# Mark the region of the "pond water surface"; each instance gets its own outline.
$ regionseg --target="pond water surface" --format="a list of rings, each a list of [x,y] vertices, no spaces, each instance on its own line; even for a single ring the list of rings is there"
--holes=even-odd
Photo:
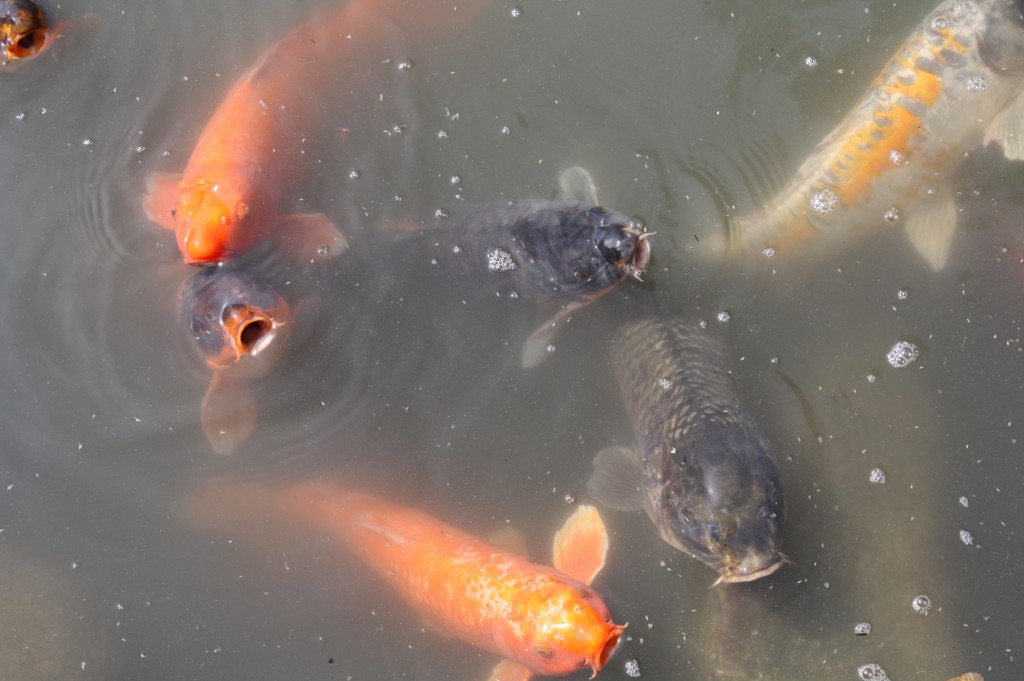
[[[733,347],[741,388],[773,443],[787,499],[786,567],[765,580],[710,589],[714,572],[665,544],[642,515],[603,511],[611,536],[610,562],[594,584],[628,634],[600,678],[856,679],[861,665],[880,664],[892,679],[941,681],[970,670],[995,680],[1021,678],[1024,440],[1024,237],[1023,164],[1005,160],[997,146],[972,150],[955,179],[961,218],[946,268],[933,273],[899,231],[879,230],[794,271],[714,277],[692,248],[733,214],[755,209],[770,197],[849,110],[899,44],[933,7],[931,0],[780,0],[772,3],[584,0],[485,2],[457,28],[437,34],[397,13],[373,46],[307,87],[325,121],[309,132],[304,173],[288,204],[328,214],[350,237],[351,251],[333,264],[295,264],[264,248],[245,260],[302,311],[279,370],[253,384],[261,419],[254,433],[230,456],[216,455],[199,425],[200,403],[210,377],[177,314],[178,287],[189,275],[170,234],[148,221],[140,206],[148,174],[182,170],[203,126],[232,83],[278,38],[336,0],[179,2],[86,0],[45,9],[72,24],[49,52],[0,77],[0,375],[4,389],[0,459],[0,660],[12,679],[485,679],[495,659],[429,629],[371,573],[326,541],[303,531],[262,536],[260,527],[195,528],[185,509],[196,489],[216,478],[274,483],[329,479],[406,503],[481,536],[510,524],[525,533],[534,559],[548,561],[551,535],[585,495],[593,456],[604,447],[633,440],[603,348],[623,307],[656,297],[662,311],[701,317]],[[519,368],[521,343],[551,310],[495,314],[450,284],[408,285],[408,308],[374,306],[374,275],[347,289],[340,271],[371,233],[447,222],[478,203],[555,196],[559,171],[575,164],[590,170],[606,205],[645,221],[655,256],[643,283],[628,280],[608,299],[577,315],[541,368]],[[894,369],[885,356],[902,339],[921,350],[911,367]],[[355,342],[356,330],[391,323],[383,342]],[[361,267],[386,279],[392,266],[384,259]],[[931,599],[927,615],[911,607],[920,594]]]

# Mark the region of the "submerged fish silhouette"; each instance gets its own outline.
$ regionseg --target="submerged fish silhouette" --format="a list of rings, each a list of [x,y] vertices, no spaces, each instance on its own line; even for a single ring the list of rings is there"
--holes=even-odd
[[[818,240],[841,240],[873,227],[902,224],[915,249],[936,271],[944,266],[958,218],[951,178],[970,148],[997,141],[1008,159],[1024,159],[1024,6],[1020,0],[947,0],[932,11],[897,51],[847,117],[800,167],[790,184],[757,213],[740,218],[730,225],[729,246],[734,253],[771,250],[782,256]]]

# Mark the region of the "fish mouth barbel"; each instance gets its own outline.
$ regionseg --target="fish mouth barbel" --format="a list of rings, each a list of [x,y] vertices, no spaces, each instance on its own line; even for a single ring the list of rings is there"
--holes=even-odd
[[[614,447],[603,450],[594,460],[595,470],[587,489],[604,506],[621,510],[645,510],[665,542],[705,563],[719,573],[718,583],[747,582],[771,575],[788,560],[781,550],[784,504],[781,484],[765,435],[739,396],[726,346],[694,320],[649,318],[628,325],[616,336],[612,349],[612,362],[634,431],[635,448]]]

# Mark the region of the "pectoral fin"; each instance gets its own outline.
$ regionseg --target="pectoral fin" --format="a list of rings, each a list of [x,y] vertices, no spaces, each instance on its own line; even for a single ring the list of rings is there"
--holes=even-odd
[[[615,510],[634,511],[643,509],[642,485],[640,465],[636,454],[633,450],[623,447],[609,447],[598,453],[594,460],[594,472],[587,485],[589,494],[602,505]]]
[[[575,201],[592,204],[598,204],[597,191],[596,186],[589,172],[580,166],[570,166],[559,173],[559,189],[558,196],[561,201]]]
[[[274,235],[276,247],[293,260],[325,260],[337,256],[347,248],[347,240],[326,216],[320,213],[314,214],[294,214],[280,217]]]
[[[553,567],[589,585],[604,566],[609,544],[607,530],[596,508],[587,504],[579,507],[555,535],[553,547]]]
[[[179,187],[182,177],[182,173],[159,173],[148,177],[146,181],[146,195],[143,200],[143,208],[149,220],[171,231],[175,228],[172,212],[179,199]]]
[[[216,452],[225,455],[231,454],[254,430],[257,418],[257,410],[255,400],[247,381],[229,378],[226,372],[220,371],[214,373],[201,405],[201,422],[204,433]]]
[[[505,659],[498,663],[493,669],[487,681],[526,681],[532,677],[532,672],[523,666],[510,660]]]
[[[994,140],[1001,145],[1006,158],[1013,160],[1024,160],[1024,92],[1022,92],[994,117],[986,129],[983,140],[985,146]]]
[[[561,327],[575,311],[583,307],[587,303],[572,303],[562,308],[552,317],[531,334],[524,344],[521,360],[523,368],[533,368],[544,362],[550,354],[549,350]]]
[[[941,270],[946,262],[950,246],[957,222],[957,209],[955,199],[951,191],[946,188],[926,197],[926,200],[906,218],[905,228],[910,241],[918,252],[935,271]]]

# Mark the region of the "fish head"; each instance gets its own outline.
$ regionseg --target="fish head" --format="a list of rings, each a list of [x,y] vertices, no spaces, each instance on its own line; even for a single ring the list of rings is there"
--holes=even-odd
[[[733,425],[712,423],[708,428],[720,428],[719,434],[705,434],[687,451],[677,447],[680,468],[685,473],[663,487],[656,520],[663,538],[671,544],[699,559],[719,573],[719,582],[739,582],[750,581],[769,575],[783,565],[786,559],[781,549],[784,502],[778,475],[767,450],[767,445],[759,434]]]
[[[32,57],[42,50],[48,38],[47,24],[43,12],[33,3],[26,0],[6,0],[0,13],[0,47],[2,51],[0,63]]]
[[[245,191],[200,178],[196,181],[182,184],[178,202],[171,210],[178,244],[186,262],[193,264],[221,262],[243,252],[264,236],[257,228],[266,218],[264,207],[265,203]]]
[[[530,600],[517,610],[528,615],[529,621],[522,629],[524,636],[505,649],[518,661],[542,676],[563,676],[587,667],[595,674],[605,665],[613,652],[625,627],[612,622],[610,613],[600,596],[590,587],[567,576],[555,573],[546,586],[534,589],[524,596]]]
[[[996,73],[1019,75],[1024,73],[1024,0],[989,0],[983,3],[991,6],[983,9],[985,25],[977,34],[977,51],[984,63]]]
[[[547,269],[542,274],[550,292],[561,298],[576,301],[587,301],[595,299],[606,293],[628,276],[639,276],[646,267],[650,256],[650,245],[641,222],[626,215],[597,205],[571,203],[553,209],[552,219],[545,222],[539,246],[527,254],[532,267]]]
[[[282,338],[290,316],[289,305],[273,288],[259,279],[226,265],[201,268],[183,284],[180,300],[180,315],[199,353],[211,368],[218,370],[239,369],[247,375],[261,374],[274,367],[285,344]]]

